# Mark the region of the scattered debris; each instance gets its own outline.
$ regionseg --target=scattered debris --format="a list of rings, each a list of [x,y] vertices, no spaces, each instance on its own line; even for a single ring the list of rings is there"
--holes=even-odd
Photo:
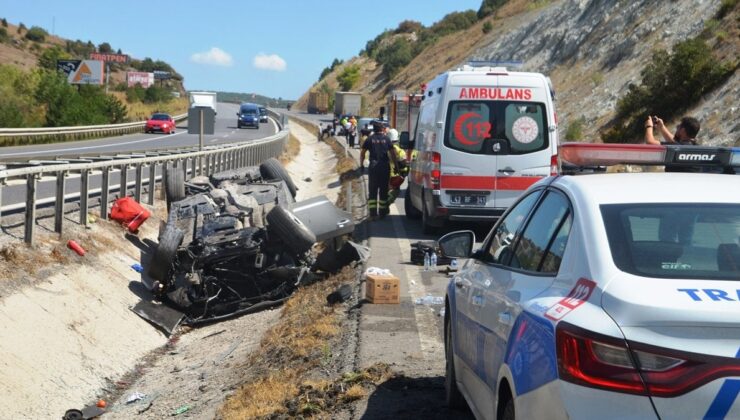
[[[73,240],[69,240],[67,243],[67,247],[71,249],[78,254],[78,255],[83,256],[85,255],[85,251],[77,242]]]
[[[137,233],[138,229],[151,215],[149,211],[131,197],[124,197],[115,201],[111,208],[110,217],[111,219],[119,222],[132,233]]]
[[[172,414],[172,416],[176,416],[184,413],[190,410],[191,407],[188,405],[184,405],[176,409]]]
[[[424,265],[424,261],[425,255],[437,254],[437,265],[449,265],[452,259],[447,257],[442,256],[441,250],[439,248],[437,241],[419,241],[411,244],[411,263],[418,265]]]
[[[132,265],[131,264],[131,268],[138,273],[142,273],[143,272],[143,268],[141,264],[137,263],[136,263]]]
[[[444,303],[444,297],[440,296],[436,296],[428,295],[422,298],[418,298],[414,301],[416,305],[443,305]]]
[[[128,404],[144,399],[147,395],[140,392],[133,392],[126,400],[126,404]]]
[[[304,182],[312,182],[312,178],[310,177],[306,177],[305,179],[304,177]]]
[[[200,339],[203,339],[215,336],[223,333],[227,331],[227,330],[223,329],[225,330],[219,330],[221,331],[214,332],[203,337]]]
[[[365,272],[364,275],[366,278],[368,275],[383,276],[388,276],[392,275],[390,270],[388,269],[384,269],[376,267],[368,267]]]
[[[107,406],[107,402],[103,399],[99,399],[96,404],[97,407],[101,408],[105,408]]]
[[[444,318],[444,317],[446,313],[445,309],[444,307],[439,310],[438,315],[439,316],[443,318]]]
[[[338,288],[327,296],[327,301],[328,305],[333,305],[338,303],[342,303],[350,299],[352,295],[352,289],[351,285],[347,284],[343,284]]]

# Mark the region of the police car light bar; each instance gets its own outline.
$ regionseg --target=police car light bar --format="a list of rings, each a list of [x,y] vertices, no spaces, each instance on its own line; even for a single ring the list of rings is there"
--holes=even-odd
[[[607,166],[621,164],[664,164],[666,155],[666,147],[659,145],[608,144],[580,143],[565,143],[560,145],[559,149],[559,153],[561,160],[577,166]]]
[[[718,168],[723,168],[726,173],[740,173],[740,148],[705,147],[701,146],[631,144],[630,144],[565,143],[560,145],[559,152],[562,161],[578,166],[608,166],[620,164],[659,165],[668,165],[692,167],[700,166]]]

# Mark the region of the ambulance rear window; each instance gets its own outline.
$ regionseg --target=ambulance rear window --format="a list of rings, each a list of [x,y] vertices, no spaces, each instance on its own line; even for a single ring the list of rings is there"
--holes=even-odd
[[[503,140],[508,144],[509,154],[524,154],[545,149],[549,146],[546,115],[544,104],[531,102],[497,101],[479,101],[451,101],[448,108],[445,137],[445,145],[453,149],[474,154],[502,154],[494,151],[493,145],[498,140]]]

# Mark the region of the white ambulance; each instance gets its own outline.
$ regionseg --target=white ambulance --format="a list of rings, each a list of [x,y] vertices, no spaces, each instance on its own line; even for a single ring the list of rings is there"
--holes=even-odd
[[[402,138],[401,147],[414,148],[405,202],[406,216],[413,219],[422,218],[425,233],[431,233],[447,221],[495,221],[531,185],[542,178],[557,173],[557,124],[553,101],[554,96],[550,79],[540,73],[511,72],[502,67],[466,65],[462,68],[441,74],[427,84],[421,106],[414,137],[407,140]]]

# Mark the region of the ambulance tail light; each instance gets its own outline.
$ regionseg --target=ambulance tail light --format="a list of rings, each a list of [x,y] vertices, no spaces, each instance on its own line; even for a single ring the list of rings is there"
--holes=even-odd
[[[431,159],[432,167],[430,171],[430,179],[432,190],[440,190],[441,170],[441,157],[440,153],[436,152],[431,152]]]
[[[551,156],[550,169],[550,175],[553,176],[557,175],[559,173],[558,164],[558,155],[556,154]]]
[[[740,359],[714,356],[679,351],[638,343],[628,343],[623,340],[594,333],[561,321],[557,326],[556,339],[559,379],[584,386],[617,392],[666,398],[680,396],[718,378],[740,375]]]
[[[584,143],[565,143],[559,146],[559,152],[562,160],[578,166],[604,166],[620,164],[633,164],[656,165],[665,164],[666,158],[666,148],[661,145],[655,145],[641,144],[637,145],[629,144],[606,144]]]

